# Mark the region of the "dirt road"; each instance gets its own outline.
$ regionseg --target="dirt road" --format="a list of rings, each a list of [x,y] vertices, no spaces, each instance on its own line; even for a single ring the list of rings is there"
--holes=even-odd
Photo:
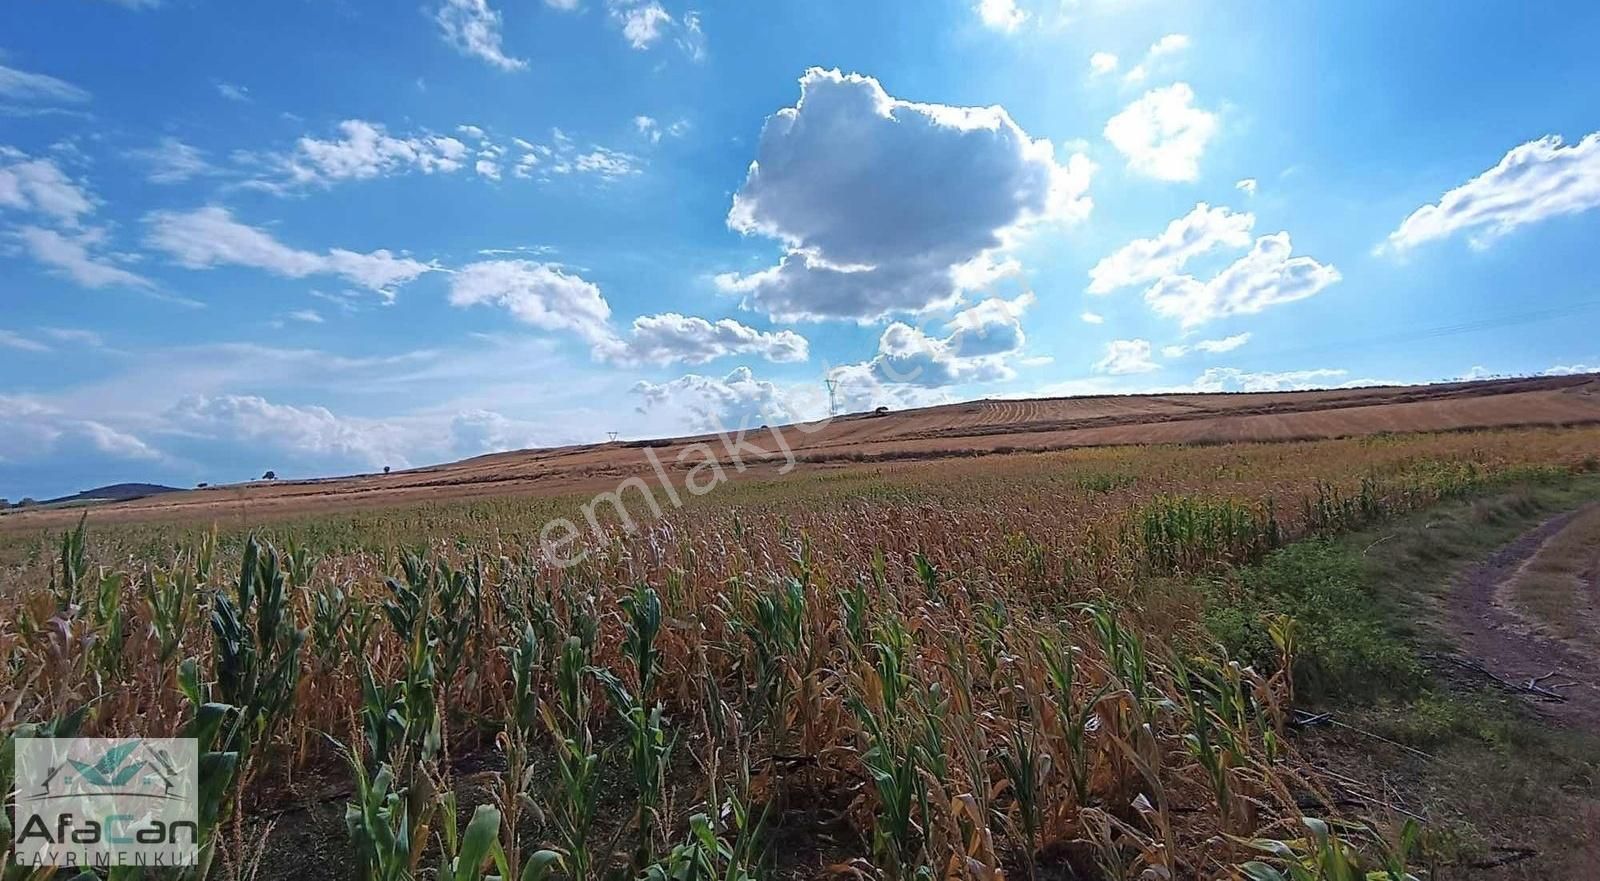
[[[1525,696],[1544,714],[1561,723],[1600,732],[1600,656],[1545,636],[1512,606],[1507,586],[1546,545],[1595,505],[1587,507],[1551,518],[1495,552],[1486,560],[1461,575],[1452,591],[1449,620],[1465,656],[1502,681],[1527,689],[1531,684],[1565,698],[1559,701],[1527,690]]]

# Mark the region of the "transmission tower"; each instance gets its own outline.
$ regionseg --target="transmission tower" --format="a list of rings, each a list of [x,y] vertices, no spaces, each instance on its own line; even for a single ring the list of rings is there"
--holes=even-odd
[[[615,431],[607,431],[609,442],[616,442],[619,436],[619,432]]]
[[[837,392],[839,381],[833,378],[825,378],[824,382],[828,392],[829,398],[829,410],[830,416],[837,415],[838,407]]]

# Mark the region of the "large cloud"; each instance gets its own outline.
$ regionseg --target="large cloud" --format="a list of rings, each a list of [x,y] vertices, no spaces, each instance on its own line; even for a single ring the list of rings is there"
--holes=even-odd
[[[1145,292],[1145,300],[1159,315],[1179,319],[1186,328],[1231,315],[1257,313],[1269,307],[1310,297],[1340,280],[1341,274],[1334,266],[1321,263],[1309,256],[1293,256],[1291,239],[1286,231],[1258,238],[1249,252],[1235,261],[1208,281],[1202,282],[1189,275],[1169,275],[1159,280]]]
[[[1202,201],[1184,217],[1171,221],[1163,232],[1155,238],[1133,240],[1098,262],[1089,272],[1091,280],[1088,293],[1105,294],[1125,286],[1149,282],[1180,271],[1189,260],[1218,248],[1236,249],[1248,247],[1255,216],[1249,213],[1236,213],[1224,206],[1212,207]]]
[[[812,68],[801,80],[801,100],[768,119],[746,180],[736,195],[727,221],[733,230],[780,240],[788,252],[777,266],[747,276],[725,275],[717,279],[722,290],[744,294],[748,305],[781,320],[853,319],[866,322],[897,312],[917,312],[955,303],[968,280],[993,274],[973,270],[997,265],[993,257],[1021,227],[1044,218],[1082,218],[1091,208],[1086,192],[1093,165],[1081,154],[1059,164],[1051,143],[1029,137],[1001,107],[969,108],[914,103],[893,98],[873,78]]]
[[[1564,146],[1560,136],[1549,136],[1514,147],[1494,167],[1443,195],[1439,202],[1418,207],[1389,237],[1381,250],[1400,252],[1468,230],[1470,246],[1481,249],[1521,226],[1557,216],[1574,214],[1600,207],[1600,131],[1584,137],[1577,145]]]
[[[1195,93],[1187,83],[1180,82],[1169,86],[1149,91],[1109,120],[1104,130],[1105,138],[1127,158],[1129,170],[1156,179],[1175,181],[1194,181],[1199,175],[1199,161],[1217,128],[1216,115],[1194,105]]]
[[[301,250],[283,244],[266,232],[236,221],[225,207],[211,206],[188,212],[156,211],[147,216],[149,245],[170,255],[180,265],[197,270],[223,265],[237,265],[265,270],[291,279],[317,275],[332,275],[390,297],[394,288],[433,270],[435,266],[383,249],[365,253],[336,248],[323,253]]]

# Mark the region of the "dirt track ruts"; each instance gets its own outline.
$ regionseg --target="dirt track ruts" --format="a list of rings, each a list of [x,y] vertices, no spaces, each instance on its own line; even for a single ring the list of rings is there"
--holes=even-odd
[[[1573,521],[1593,508],[1593,504],[1551,518],[1505,545],[1457,578],[1450,597],[1449,620],[1465,655],[1499,678],[1519,685],[1554,672],[1543,684],[1572,682],[1570,686],[1557,689],[1566,701],[1536,701],[1538,711],[1562,722],[1600,733],[1600,661],[1537,633],[1512,609],[1506,607],[1499,588],[1517,575],[1521,567]]]

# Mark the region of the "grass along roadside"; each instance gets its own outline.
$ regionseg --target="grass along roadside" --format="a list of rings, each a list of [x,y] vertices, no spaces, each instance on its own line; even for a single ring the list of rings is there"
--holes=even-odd
[[[1437,505],[1362,532],[1303,541],[1269,554],[1261,563],[1225,574],[1203,585],[1205,633],[1242,662],[1251,662],[1272,646],[1259,623],[1269,614],[1287,613],[1301,622],[1296,674],[1299,699],[1351,727],[1326,727],[1301,738],[1309,757],[1399,815],[1414,815],[1426,821],[1425,848],[1432,877],[1586,878],[1600,853],[1600,735],[1550,727],[1519,699],[1427,659],[1456,649],[1442,623],[1454,574],[1549,517],[1600,498],[1600,477],[1582,476],[1565,481],[1517,486]],[[1577,559],[1584,542],[1575,538],[1563,560]],[[1592,522],[1581,535],[1594,538]]]
[[[1547,635],[1589,652],[1600,651],[1600,505],[1585,512],[1531,558],[1509,586],[1510,597],[1517,611]]]

